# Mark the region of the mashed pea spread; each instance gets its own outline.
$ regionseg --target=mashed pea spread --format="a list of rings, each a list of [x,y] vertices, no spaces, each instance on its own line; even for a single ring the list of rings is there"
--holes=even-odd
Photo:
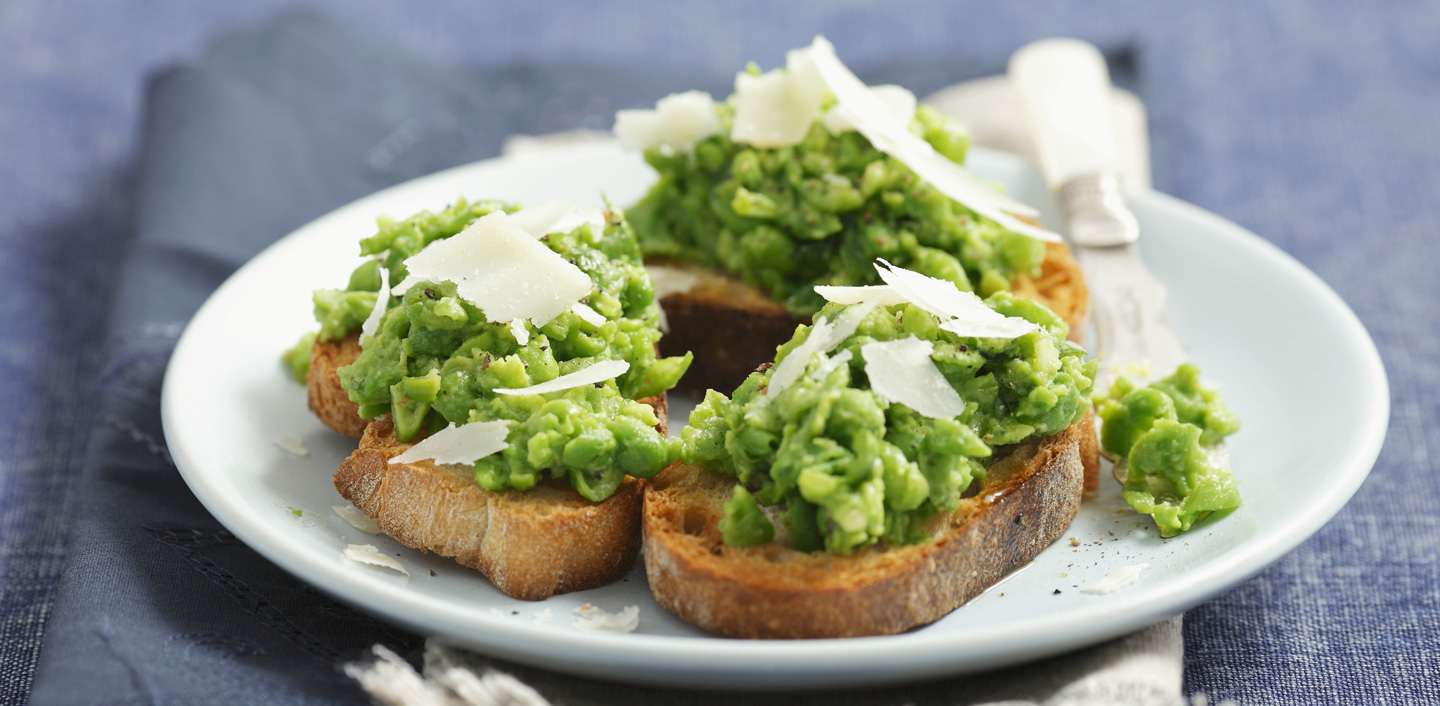
[[[737,79],[737,93],[726,103],[714,104],[702,93],[679,94],[658,103],[656,111],[621,111],[615,128],[624,143],[645,148],[644,156],[660,177],[643,200],[627,210],[646,254],[720,268],[763,290],[797,316],[811,316],[824,305],[813,286],[878,284],[871,263],[878,257],[986,296],[1008,288],[1014,275],[1035,273],[1044,257],[1044,242],[1009,229],[952,199],[897,157],[880,150],[838,108],[836,98],[806,78],[820,63],[814,48],[792,52],[789,67],[761,75],[754,67]],[[968,131],[925,105],[915,109],[914,96],[899,87],[877,87],[877,95],[896,116],[896,128],[923,139],[927,158],[963,163],[970,141]],[[780,123],[755,130],[738,113],[757,101],[783,116]],[[813,99],[813,116],[794,105]],[[800,125],[789,126],[782,119],[799,117]],[[630,118],[625,113],[654,113]],[[968,187],[984,192],[987,185]]]
[[[776,366],[752,373],[730,398],[712,390],[692,414],[683,435],[682,459],[711,471],[738,479],[720,526],[726,545],[749,546],[771,541],[776,530],[759,506],[777,506],[797,549],[846,555],[879,541],[900,545],[926,541],[925,523],[934,513],[956,509],[965,490],[986,475],[986,460],[996,447],[1058,432],[1079,420],[1089,407],[1095,363],[1084,361],[1084,350],[1066,340],[1067,324],[1043,306],[999,291],[976,307],[1029,322],[1027,333],[1007,338],[966,336],[951,332],[955,319],[937,315],[936,307],[889,298],[853,304],[829,303],[817,312],[815,326],[799,326],[793,339],[778,349]],[[925,383],[882,394],[874,383],[913,350],[921,350],[916,372],[936,375],[945,395],[933,395]],[[796,355],[805,356],[802,367],[785,361]],[[827,346],[810,340],[820,335],[832,339]],[[911,405],[895,402],[897,394],[911,400]],[[777,393],[783,377],[795,376]]]
[[[1097,399],[1097,413],[1103,420],[1100,444],[1108,453],[1125,456],[1127,466],[1123,497],[1136,511],[1152,516],[1163,536],[1170,537],[1187,530],[1210,513],[1238,507],[1242,503],[1233,476],[1225,467],[1210,462],[1205,451],[1239,429],[1239,418],[1224,405],[1215,390],[1200,385],[1198,366],[1189,363],[1181,365],[1172,375],[1143,388],[1124,377],[1118,378],[1106,395]]]
[[[634,401],[670,389],[688,367],[690,356],[656,359],[658,307],[631,228],[618,211],[610,211],[602,224],[585,224],[539,238],[543,245],[588,276],[593,288],[578,304],[538,324],[533,318],[492,323],[483,310],[459,295],[457,282],[408,279],[406,261],[431,243],[453,236],[493,211],[514,209],[496,202],[460,202],[440,213],[424,212],[403,221],[381,221],[378,234],[361,241],[362,254],[376,256],[355,271],[346,290],[321,290],[314,296],[321,339],[330,340],[353,333],[372,312],[382,281],[409,287],[383,311],[373,336],[362,336],[363,352],[352,365],[339,369],[341,382],[366,419],[390,412],[400,440],[412,440],[423,428],[434,432],[450,424],[509,420],[506,449],[475,462],[475,480],[488,490],[529,489],[545,475],[567,479],[585,497],[598,502],[613,493],[625,476],[650,477],[672,460],[672,448],[654,428],[658,420],[650,406]],[[586,369],[603,361],[623,361],[629,367],[617,377],[553,392],[523,395],[523,389]]]

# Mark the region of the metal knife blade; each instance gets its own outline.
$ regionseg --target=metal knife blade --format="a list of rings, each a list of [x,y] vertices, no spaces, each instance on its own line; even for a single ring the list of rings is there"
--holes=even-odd
[[[1100,363],[1095,382],[1096,393],[1105,393],[1115,378],[1117,366],[1142,365],[1154,378],[1166,375],[1186,360],[1184,349],[1168,321],[1165,286],[1149,271],[1139,253],[1139,224],[1126,203],[1117,171],[1118,160],[1109,107],[1110,82],[1103,57],[1093,45],[1075,39],[1050,39],[1024,46],[1010,59],[1009,76],[1019,95],[1035,142],[1040,165],[1050,188],[1058,193],[1069,228],[1070,240],[1090,291],[1092,319],[1095,327],[1095,354]],[[1230,466],[1224,444],[1207,450],[1211,461]],[[1115,466],[1116,479],[1124,482],[1124,462]]]

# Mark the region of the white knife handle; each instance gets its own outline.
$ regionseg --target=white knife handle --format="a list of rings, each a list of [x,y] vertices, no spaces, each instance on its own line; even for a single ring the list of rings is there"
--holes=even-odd
[[[1041,168],[1050,188],[1056,191],[1077,177],[1118,171],[1119,162],[1110,107],[1111,86],[1103,55],[1092,45],[1081,40],[1060,38],[1039,41],[1021,48],[1010,60],[1008,74],[1018,94],[1033,136]]]

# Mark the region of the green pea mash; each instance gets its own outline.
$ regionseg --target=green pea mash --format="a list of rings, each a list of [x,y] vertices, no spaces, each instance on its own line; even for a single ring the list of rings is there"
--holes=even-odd
[[[674,459],[675,450],[655,429],[658,420],[651,406],[634,401],[671,389],[690,364],[691,356],[656,358],[658,307],[632,230],[620,212],[611,210],[601,234],[584,225],[570,232],[549,234],[540,241],[589,276],[594,288],[582,301],[606,319],[598,327],[567,310],[541,327],[525,322],[529,340],[522,345],[508,324],[490,323],[482,311],[459,297],[452,282],[419,282],[390,304],[374,336],[362,341],[363,351],[356,361],[338,371],[342,384],[366,419],[390,413],[400,440],[411,440],[424,429],[433,432],[449,424],[510,419],[508,448],[475,463],[475,481],[488,490],[529,489],[547,475],[566,479],[585,497],[596,502],[610,496],[627,475],[649,478]],[[440,213],[423,212],[403,221],[382,219],[377,234],[361,241],[361,254],[376,256],[355,270],[345,290],[320,290],[314,296],[321,340],[334,340],[358,330],[372,308],[380,286],[379,267],[388,268],[392,285],[406,279],[405,260],[432,242],[459,233],[477,219],[497,209],[514,210],[509,204],[460,201]],[[540,395],[501,395],[495,388],[525,388],[607,360],[626,361],[630,370],[613,380]]]
[[[737,478],[733,499],[725,505],[721,529],[726,544],[746,547],[771,541],[776,531],[759,506],[777,506],[797,549],[845,555],[880,541],[902,546],[928,540],[923,525],[936,512],[955,510],[965,489],[986,475],[986,460],[996,447],[1056,433],[1081,419],[1088,409],[1096,363],[1084,361],[1084,349],[1064,339],[1069,329],[1059,317],[1038,303],[1001,292],[985,301],[993,310],[1040,324],[1041,328],[1011,340],[959,336],[938,328],[939,319],[912,303],[874,309],[830,355],[815,353],[799,379],[772,397],[765,396],[773,368],[752,373],[730,398],[712,390],[692,414],[683,434],[681,458],[708,470]],[[870,389],[860,348],[868,343],[913,337],[933,343],[932,361],[966,404],[963,415],[936,420],[886,400]],[[781,362],[809,336],[812,327],[802,325],[776,355]],[[832,321],[847,307],[829,303],[817,313]],[[852,356],[846,364],[826,364],[847,350]]]
[[[800,145],[761,149],[730,140],[734,107],[718,103],[715,108],[722,129],[685,153],[650,148],[644,156],[660,177],[644,198],[627,210],[645,254],[720,268],[761,289],[799,318],[811,316],[826,303],[812,289],[817,285],[879,285],[872,263],[877,257],[985,296],[1008,289],[1015,274],[1037,272],[1045,253],[1044,242],[1009,231],[956,202],[923,181],[903,163],[878,151],[858,131],[833,134],[817,119]],[[918,107],[910,129],[955,163],[964,161],[971,137],[962,127],[927,106]]]
[[[1186,362],[1170,376],[1143,388],[1120,376],[1105,395],[1097,399],[1097,414],[1102,418],[1101,445],[1109,453],[1126,457],[1127,468],[1122,497],[1138,512],[1152,516],[1163,537],[1170,537],[1185,531],[1210,513],[1237,508],[1242,502],[1231,471],[1210,462],[1205,451],[1239,429],[1239,419],[1222,401],[1216,391],[1199,384],[1200,367]]]

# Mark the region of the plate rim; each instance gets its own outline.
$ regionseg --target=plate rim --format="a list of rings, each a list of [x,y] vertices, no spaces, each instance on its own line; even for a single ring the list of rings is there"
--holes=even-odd
[[[874,684],[965,673],[1046,656],[1127,633],[1188,608],[1259,573],[1314,534],[1348,503],[1373,468],[1388,429],[1390,402],[1388,379],[1373,340],[1351,308],[1317,275],[1272,243],[1217,215],[1158,191],[1133,191],[1132,200],[1203,224],[1206,230],[1243,245],[1308,286],[1339,319],[1357,346],[1366,397],[1366,423],[1347,457],[1334,465],[1345,469],[1318,501],[1285,522],[1285,528],[1228,550],[1187,575],[1183,586],[1175,579],[1129,589],[1126,602],[1111,601],[1089,609],[982,627],[970,633],[919,632],[877,637],[776,642],[636,634],[624,635],[625,650],[616,650],[617,636],[541,629],[483,614],[468,616],[463,626],[483,627],[485,640],[447,634],[444,639],[509,659],[563,671],[639,683],[729,688],[733,689]],[[166,369],[161,398],[162,426],[176,466],[193,493],[213,516],[240,540],[295,577],[347,603],[408,627],[439,633],[456,618],[405,587],[343,571],[339,565],[315,565],[285,542],[276,542],[228,504],[198,464],[179,415],[188,404],[176,379],[184,374],[199,326],[251,268],[259,267],[291,243],[374,204],[454,178],[548,160],[563,162],[584,158],[605,158],[620,153],[612,144],[574,146],[543,155],[498,158],[457,166],[384,189],[328,212],[271,244],[231,275],[195,313],[178,342]],[[987,656],[956,665],[934,657],[959,643],[999,639]],[[1009,154],[973,147],[970,162],[994,169],[1033,170],[1023,159]],[[672,666],[660,673],[620,669],[641,660],[659,660]],[[853,670],[855,664],[887,665],[886,669]],[[735,674],[752,676],[754,680],[736,684]],[[917,663],[906,659],[928,654],[932,657]],[[370,600],[355,598],[360,587]],[[877,661],[877,649],[891,656]],[[529,645],[525,650],[511,647],[516,642]]]

